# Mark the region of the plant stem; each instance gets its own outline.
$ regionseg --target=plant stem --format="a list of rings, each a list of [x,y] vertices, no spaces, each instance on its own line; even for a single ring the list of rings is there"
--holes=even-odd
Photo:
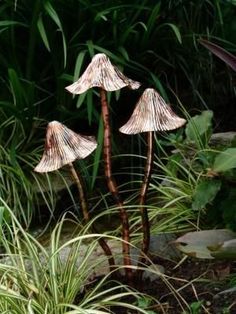
[[[71,174],[77,186],[79,193],[80,203],[83,215],[84,218],[86,223],[88,223],[90,219],[88,210],[87,209],[87,204],[85,195],[82,183],[82,181],[79,175],[76,171],[72,163],[68,163],[71,173]],[[106,256],[107,256],[110,268],[110,271],[113,271],[115,268],[115,261],[112,255],[111,249],[103,238],[99,238],[98,241]],[[94,233],[98,233],[98,232],[94,225],[90,227]]]
[[[106,95],[106,91],[100,88],[101,105],[102,109],[102,113],[104,128],[104,136],[103,149],[104,161],[105,175],[110,193],[111,193],[115,200],[119,209],[120,216],[122,227],[122,238],[124,241],[123,243],[122,241],[123,251],[124,266],[130,266],[131,264],[129,243],[130,241],[129,222],[127,213],[123,205],[123,203],[120,197],[117,185],[115,180],[112,175],[111,156],[111,134],[109,118],[109,110]],[[131,282],[132,280],[132,270],[128,267],[125,268],[127,279]]]
[[[139,207],[141,214],[142,225],[143,235],[142,250],[139,259],[139,263],[137,263],[141,266],[145,261],[145,255],[148,253],[150,241],[150,228],[148,214],[147,208],[145,208],[146,198],[147,193],[149,185],[151,174],[153,162],[153,132],[148,132],[147,135],[147,155],[143,181],[140,193],[140,204],[139,202],[140,207]]]
[[[79,194],[80,203],[84,219],[87,224],[89,221],[89,214],[87,208],[87,204],[86,199],[83,188],[81,179],[75,169],[72,163],[70,163],[68,164],[71,172],[71,174],[77,186]]]

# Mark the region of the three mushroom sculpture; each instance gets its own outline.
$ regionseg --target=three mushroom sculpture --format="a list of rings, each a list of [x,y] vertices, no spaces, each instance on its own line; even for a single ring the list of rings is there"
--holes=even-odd
[[[58,121],[52,121],[47,125],[45,145],[43,155],[39,163],[35,168],[34,171],[41,173],[45,173],[57,170],[66,165],[68,165],[73,179],[77,186],[79,194],[80,203],[84,219],[87,224],[90,218],[85,195],[81,178],[73,166],[73,162],[77,159],[84,159],[96,149],[97,143],[94,137],[81,135],[74,132]],[[110,269],[114,270],[115,263],[110,249],[103,237],[98,239],[100,245],[108,258]],[[97,233],[95,227],[93,226],[93,231]]]
[[[109,191],[113,196],[119,209],[122,228],[122,239],[124,240],[122,243],[123,247],[124,265],[129,267],[131,264],[129,243],[130,241],[129,222],[127,213],[123,205],[123,202],[119,194],[117,184],[112,174],[111,153],[111,130],[109,116],[109,108],[107,100],[107,91],[115,91],[127,86],[132,89],[137,89],[141,84],[128,78],[115,66],[113,66],[108,57],[103,52],[95,55],[85,71],[79,79],[79,80],[71,85],[66,87],[68,91],[74,94],[81,94],[91,88],[95,87],[99,88],[101,104],[101,109],[104,129],[103,142],[104,169]],[[132,268],[126,267],[126,274],[128,278],[132,278]]]
[[[157,91],[151,88],[146,88],[138,101],[134,110],[130,118],[125,125],[120,128],[120,132],[127,134],[136,134],[146,132],[147,134],[147,155],[144,176],[140,193],[140,202],[139,206],[141,215],[143,234],[142,253],[147,254],[149,248],[150,236],[150,229],[147,209],[145,206],[146,197],[150,179],[153,161],[153,143],[154,131],[166,131],[178,128],[185,124],[186,120],[177,116],[167,104]],[[145,259],[141,253],[140,259],[139,260],[141,265]]]
[[[111,131],[109,115],[109,106],[107,100],[107,91],[116,91],[124,87],[132,89],[136,89],[140,87],[140,83],[127,78],[117,67],[113,65],[105,54],[99,53],[94,56],[80,79],[65,88],[73,94],[81,94],[94,87],[99,88],[101,107],[101,111],[104,129],[103,140],[103,149],[104,169],[108,187],[115,200],[119,210],[122,228],[122,244],[124,264],[127,278],[130,283],[133,276],[131,265],[130,250],[129,241],[130,243],[129,219],[118,190],[117,184],[112,174],[112,168],[111,157],[112,153],[111,144]],[[145,207],[147,193],[150,180],[153,161],[153,139],[155,131],[166,131],[178,128],[185,124],[185,119],[179,117],[173,112],[171,108],[158,93],[157,91],[151,88],[147,88],[143,93],[136,105],[133,113],[127,123],[120,128],[120,132],[127,134],[147,133],[147,155],[143,181],[140,192],[140,208],[143,234],[142,250],[139,259],[139,265],[142,265],[148,252],[150,239],[150,228],[147,208]],[[71,174],[78,188],[83,216],[87,223],[90,219],[81,179],[73,165],[73,161],[87,157],[91,153],[96,149],[97,145],[95,138],[90,136],[83,136],[76,133],[57,121],[53,121],[48,124],[44,152],[41,160],[34,170],[37,172],[47,172],[56,170],[66,165],[70,168]],[[102,237],[97,240],[107,255],[111,271],[115,269],[115,262],[110,249],[106,242]]]

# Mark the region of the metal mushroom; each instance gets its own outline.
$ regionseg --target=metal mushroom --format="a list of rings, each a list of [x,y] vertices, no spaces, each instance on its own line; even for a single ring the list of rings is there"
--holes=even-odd
[[[90,154],[96,149],[97,145],[95,138],[91,136],[83,136],[78,134],[71,130],[61,123],[57,121],[53,121],[48,124],[46,134],[45,146],[43,155],[39,163],[35,168],[34,171],[39,172],[48,172],[56,170],[63,166],[71,163],[77,159],[81,159],[85,158]]]
[[[67,164],[69,166],[71,174],[76,184],[78,189],[83,216],[87,224],[90,218],[89,213],[87,207],[87,203],[83,187],[82,180],[79,175],[76,171],[73,165],[73,161],[77,159],[82,159],[86,157],[90,154],[96,149],[97,145],[95,138],[91,136],[83,136],[78,134],[71,130],[61,123],[57,121],[53,121],[48,124],[46,132],[46,137],[44,151],[43,155],[39,163],[35,168],[34,171],[42,173],[49,172],[59,169]],[[98,240],[100,245],[104,251],[108,258],[109,264],[111,269],[113,271],[115,263],[110,249],[104,239],[100,238]],[[93,225],[93,231],[97,232]]]
[[[150,180],[153,160],[153,141],[154,131],[163,131],[172,130],[180,127],[185,124],[186,120],[177,116],[167,104],[157,91],[151,88],[147,88],[143,93],[138,101],[134,110],[128,122],[119,129],[121,133],[130,134],[135,134],[145,132],[147,132],[147,155],[143,181],[140,193],[140,209],[142,220],[143,236],[142,253],[147,254],[149,248],[150,236],[150,229],[147,209],[145,208],[146,196]],[[146,259],[141,256],[140,259],[140,264]]]
[[[105,175],[107,180],[108,188],[115,200],[119,209],[122,226],[122,237],[124,241],[122,241],[124,258],[124,265],[128,266],[131,265],[129,242],[130,241],[128,216],[121,199],[115,179],[112,175],[111,152],[111,130],[109,118],[109,108],[107,100],[107,91],[113,91],[118,90],[126,86],[132,89],[136,89],[140,87],[140,83],[127,78],[118,68],[112,65],[108,57],[105,54],[101,53],[95,55],[85,71],[82,75],[79,80],[71,85],[66,87],[68,91],[74,94],[81,94],[90,88],[97,87],[99,88],[101,101],[103,124],[104,124],[103,149],[104,163]],[[126,270],[127,277],[130,279],[132,276],[132,270],[127,267]]]
[[[94,87],[98,87],[106,91],[115,91],[127,86],[132,89],[136,89],[140,87],[140,83],[132,80],[126,77],[117,67],[112,64],[107,56],[102,53],[94,55],[91,62],[88,66],[85,71],[82,75],[77,81],[70,85],[65,88],[73,94],[81,94],[85,92],[89,89]]]

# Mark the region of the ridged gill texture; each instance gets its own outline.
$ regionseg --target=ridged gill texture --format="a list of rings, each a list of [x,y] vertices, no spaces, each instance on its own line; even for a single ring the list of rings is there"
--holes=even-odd
[[[77,159],[83,159],[91,153],[96,149],[97,145],[95,138],[91,136],[83,136],[76,133],[71,130],[64,125],[56,121],[54,121],[49,123],[47,128],[44,152],[42,158],[39,163],[33,171],[40,172],[48,172],[56,170],[60,168],[65,165],[70,163]]]
[[[163,131],[172,130],[180,127],[185,124],[186,120],[177,116],[172,110],[170,106],[166,104],[166,103],[156,90],[149,88],[144,91],[144,92],[140,98],[130,118],[127,123],[120,128],[120,132],[127,134],[135,134],[143,132],[156,131]]]
[[[126,77],[117,67],[112,65],[108,57],[105,54],[101,53],[95,55],[85,71],[80,78],[80,79],[71,85],[67,86],[66,89],[70,92],[74,94],[81,94],[91,88],[95,87],[99,87],[107,91],[113,91],[118,90],[126,86],[132,89],[136,89],[140,87],[140,83],[132,80]]]

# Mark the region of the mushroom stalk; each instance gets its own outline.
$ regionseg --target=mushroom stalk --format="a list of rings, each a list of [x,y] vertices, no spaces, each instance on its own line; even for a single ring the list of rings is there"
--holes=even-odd
[[[86,200],[85,195],[82,184],[81,179],[75,169],[72,163],[69,163],[68,165],[70,169],[71,175],[76,184],[79,194],[80,203],[84,219],[87,224],[89,221],[89,214],[87,208],[87,204]]]
[[[146,255],[148,253],[150,240],[150,230],[148,214],[147,208],[145,208],[146,198],[147,193],[149,185],[151,174],[153,162],[153,132],[149,131],[151,132],[147,132],[147,155],[145,168],[144,177],[140,193],[140,207],[139,207],[141,214],[142,224],[143,234],[142,253]],[[141,264],[144,262],[145,258],[143,255],[141,255],[139,259],[139,264]]]
[[[106,91],[100,88],[100,95],[101,101],[102,113],[104,128],[104,138],[103,147],[104,161],[105,175],[110,193],[111,193],[115,200],[119,209],[121,223],[122,225],[122,239],[124,240],[122,243],[123,248],[124,264],[126,266],[130,266],[131,264],[129,243],[130,239],[129,224],[127,212],[124,208],[123,203],[119,194],[118,188],[115,180],[112,175],[111,154],[111,134],[109,118],[109,112],[107,100],[106,95]],[[132,270],[127,267],[125,272],[129,280],[132,276]]]
[[[76,171],[72,163],[69,163],[68,165],[70,169],[71,173],[72,176],[77,186],[79,194],[80,202],[81,207],[83,215],[84,218],[86,223],[88,223],[90,219],[89,214],[87,207],[87,204],[85,195],[81,179],[77,172]],[[103,238],[99,238],[98,241],[106,256],[107,256],[110,268],[110,271],[113,271],[115,268],[115,262],[110,249],[106,242]],[[98,233],[98,232],[93,224],[91,228],[94,233]]]

